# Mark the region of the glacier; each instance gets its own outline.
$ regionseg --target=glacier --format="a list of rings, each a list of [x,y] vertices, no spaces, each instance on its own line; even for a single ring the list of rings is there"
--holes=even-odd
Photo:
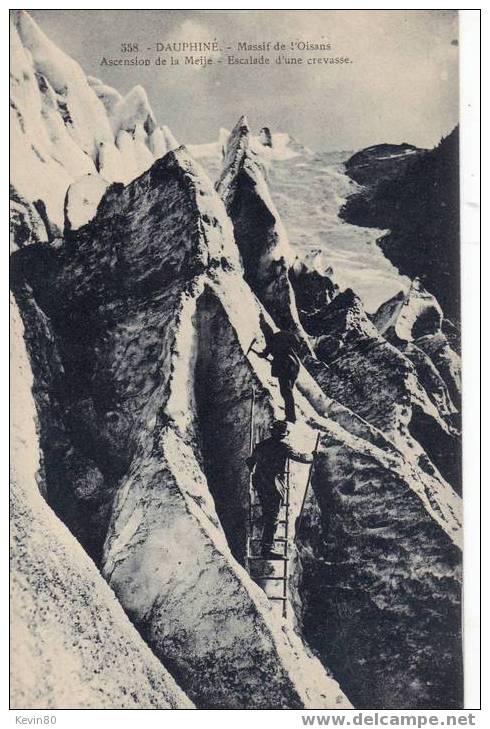
[[[12,455],[14,622],[12,703],[18,708],[156,708],[244,709],[461,708],[461,486],[456,455],[460,444],[460,360],[438,301],[420,282],[400,276],[366,237],[366,231],[340,222],[336,213],[353,187],[341,170],[285,135],[251,130],[244,116],[213,144],[180,146],[168,128],[157,122],[144,89],[136,87],[124,96],[92,76],[52,44],[24,10],[12,14],[12,113],[11,274],[13,325],[12,367],[18,393]],[[288,436],[296,448],[310,450],[319,436],[319,450],[301,524],[297,522],[308,471],[299,463],[291,471],[292,552],[286,618],[246,570],[249,422],[252,393],[257,427],[263,433],[284,413],[284,404],[268,363],[249,349],[263,344],[260,316],[273,328],[292,328],[302,342],[302,364],[294,394],[299,417]],[[55,665],[60,654],[70,669],[66,681]],[[325,179],[336,188],[320,200]]]

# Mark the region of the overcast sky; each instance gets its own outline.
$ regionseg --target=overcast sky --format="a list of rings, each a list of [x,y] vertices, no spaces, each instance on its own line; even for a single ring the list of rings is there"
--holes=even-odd
[[[458,114],[458,81],[457,12],[452,10],[348,11],[313,11],[87,10],[29,10],[44,32],[62,49],[77,60],[88,74],[95,76],[124,93],[137,83],[145,88],[158,121],[168,125],[181,143],[214,142],[221,126],[231,128],[241,114],[246,114],[253,129],[268,125],[274,131],[286,131],[314,150],[354,150],[381,142],[407,142],[426,147],[433,146],[456,125]],[[351,57],[353,63],[341,66],[227,66],[227,47],[239,41],[269,41],[331,42],[331,53],[302,53],[303,58],[328,55]],[[119,51],[121,42],[139,42],[141,50],[136,56],[153,58],[158,54],[146,50],[157,42],[216,40],[223,46],[222,63],[205,68],[180,67],[101,67],[101,57],[125,57]]]

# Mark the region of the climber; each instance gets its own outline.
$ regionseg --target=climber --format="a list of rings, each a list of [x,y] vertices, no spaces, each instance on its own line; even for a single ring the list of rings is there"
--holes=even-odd
[[[296,420],[293,388],[300,369],[300,361],[298,356],[301,346],[299,339],[294,333],[281,330],[275,333],[265,320],[264,316],[260,313],[260,326],[264,334],[267,347],[261,352],[254,351],[259,357],[266,358],[271,354],[272,358],[271,374],[278,379],[280,391],[284,401],[285,409],[285,420],[294,423]]]
[[[257,444],[247,462],[248,467],[252,470],[252,483],[259,499],[262,510],[263,520],[263,529],[261,541],[261,556],[267,559],[281,559],[285,556],[272,550],[280,506],[286,494],[285,475],[287,458],[304,463],[311,463],[313,459],[313,454],[303,454],[296,451],[284,440],[288,433],[288,424],[284,421],[275,421],[272,426],[270,437]]]

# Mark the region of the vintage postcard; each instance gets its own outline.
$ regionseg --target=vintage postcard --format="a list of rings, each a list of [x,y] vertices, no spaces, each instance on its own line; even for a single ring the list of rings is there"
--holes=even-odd
[[[446,10],[35,10],[10,12],[12,498],[11,707],[15,709],[140,709],[459,710],[463,708],[461,386],[458,11]]]

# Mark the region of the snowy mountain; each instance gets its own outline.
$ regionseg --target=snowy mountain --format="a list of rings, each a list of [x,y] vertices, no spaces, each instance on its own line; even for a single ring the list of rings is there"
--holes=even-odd
[[[88,188],[93,180],[94,190],[113,182],[127,183],[149,168],[155,160],[179,145],[167,127],[158,126],[144,90],[137,86],[124,97],[97,79],[86,76],[79,64],[54,45],[25,11],[13,11],[11,22],[11,101],[12,169],[11,182],[17,194],[30,204],[40,199],[44,202],[50,222],[62,231],[64,226],[64,201],[69,186],[83,176],[88,176],[85,184]]]
[[[12,88],[15,135],[12,204],[13,367],[19,391],[13,452],[14,588],[16,623],[13,705],[73,708],[170,707],[216,709],[460,708],[462,704],[461,657],[461,545],[459,357],[440,305],[418,280],[408,285],[356,227],[341,223],[337,214],[350,185],[336,164],[264,129],[254,136],[244,116],[207,149],[178,147],[168,129],[158,126],[144,91],[138,87],[124,97],[98,79],[90,78],[48,40],[25,12],[14,15],[15,41]],[[307,454],[319,443],[302,521],[297,521],[310,467],[294,462],[289,477],[289,522],[282,534],[290,548],[287,577],[281,583],[277,562],[265,562],[259,575],[250,546],[258,532],[249,517],[251,412],[254,407],[252,441],[285,415],[283,394],[267,360],[256,356],[279,326],[295,331],[301,365],[294,391],[297,418],[287,438],[292,447]],[[55,602],[62,638],[44,620],[48,602]],[[66,683],[52,661],[57,650],[73,668]],[[27,659],[45,683],[33,685],[22,669]],[[114,657],[124,644],[130,676]],[[91,611],[83,604],[90,590]]]

